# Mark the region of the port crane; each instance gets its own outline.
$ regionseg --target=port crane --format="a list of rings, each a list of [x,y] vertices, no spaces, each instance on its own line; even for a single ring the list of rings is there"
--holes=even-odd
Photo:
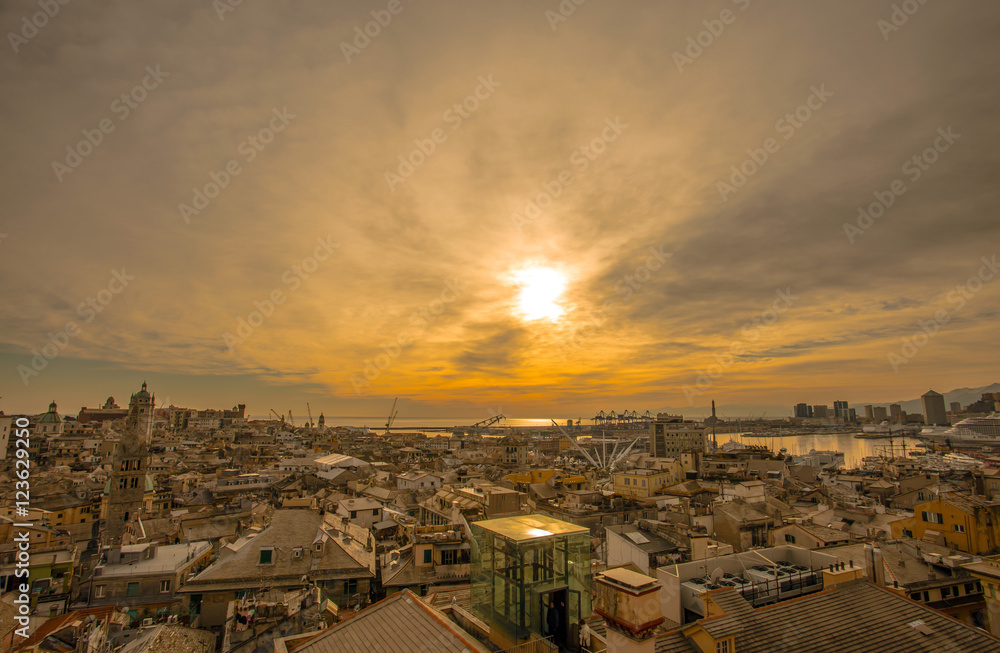
[[[276,416],[283,425],[285,423],[285,419],[283,415],[278,414],[272,407],[269,411]]]
[[[291,410],[289,410],[288,415],[288,420],[292,427],[295,427],[295,425]]]
[[[311,413],[311,408],[308,402],[307,403],[307,412],[309,420],[308,423],[310,429],[314,428],[313,427],[313,419]]]
[[[399,397],[395,398],[386,423],[385,426],[385,430],[384,434],[387,435],[389,434],[389,430],[395,420],[398,413],[396,409],[398,398]]]

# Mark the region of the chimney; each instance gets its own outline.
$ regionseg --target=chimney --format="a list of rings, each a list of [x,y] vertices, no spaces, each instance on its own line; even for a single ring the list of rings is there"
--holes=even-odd
[[[598,574],[595,580],[595,612],[604,618],[607,625],[607,653],[653,653],[655,649],[654,630],[664,621],[659,597],[660,583],[654,578],[622,568],[616,568]]]

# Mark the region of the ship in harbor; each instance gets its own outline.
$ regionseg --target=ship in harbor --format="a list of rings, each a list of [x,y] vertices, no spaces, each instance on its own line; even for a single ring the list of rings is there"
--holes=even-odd
[[[898,424],[889,424],[888,421],[883,421],[879,424],[875,425],[867,425],[863,427],[862,432],[855,434],[854,438],[880,439],[901,436],[914,436],[920,431],[919,426]]]
[[[974,417],[963,420],[944,432],[922,430],[918,437],[934,444],[943,444],[950,447],[964,447],[968,448],[993,447],[1000,446],[1000,413],[994,412],[985,417]]]

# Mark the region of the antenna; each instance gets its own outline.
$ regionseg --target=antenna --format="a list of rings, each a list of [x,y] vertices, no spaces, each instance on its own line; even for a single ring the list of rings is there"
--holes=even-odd
[[[719,580],[723,577],[724,573],[723,569],[721,567],[717,567],[712,573],[710,577],[713,585],[717,584]]]

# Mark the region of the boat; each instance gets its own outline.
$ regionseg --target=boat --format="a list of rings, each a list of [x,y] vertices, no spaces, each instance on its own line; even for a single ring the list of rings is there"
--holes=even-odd
[[[949,447],[977,448],[1000,445],[1000,413],[994,412],[985,417],[973,417],[963,420],[944,432],[922,430],[919,437],[934,444],[943,444]]]

